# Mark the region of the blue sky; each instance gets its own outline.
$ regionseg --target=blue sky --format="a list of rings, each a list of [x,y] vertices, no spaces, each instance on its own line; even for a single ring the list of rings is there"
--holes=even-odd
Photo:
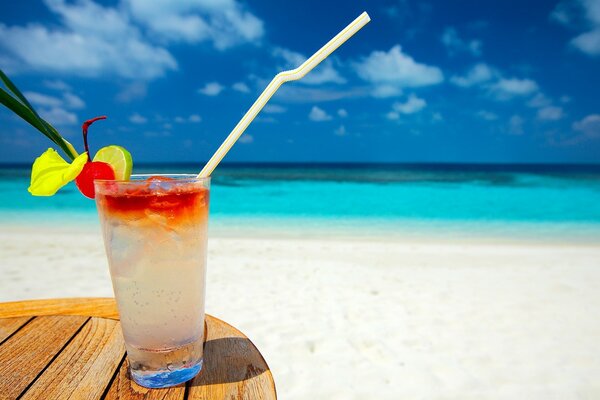
[[[0,15],[0,64],[45,117],[81,151],[80,124],[86,119],[105,113],[109,118],[90,129],[91,152],[106,144],[120,144],[131,150],[135,162],[166,161],[202,162],[210,156],[278,70],[294,68],[364,10],[373,21],[301,81],[284,85],[229,154],[225,161],[328,162],[600,162],[600,0],[543,1],[305,1],[301,2],[216,0],[157,1],[121,0],[108,2],[49,0],[9,3]],[[30,162],[52,143],[2,107],[0,111],[0,162]]]

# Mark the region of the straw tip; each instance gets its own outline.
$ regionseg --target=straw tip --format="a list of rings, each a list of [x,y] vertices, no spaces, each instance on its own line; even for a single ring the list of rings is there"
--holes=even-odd
[[[367,12],[365,11],[363,11],[362,15],[361,13],[361,18],[366,18],[366,20],[368,23],[371,19]]]

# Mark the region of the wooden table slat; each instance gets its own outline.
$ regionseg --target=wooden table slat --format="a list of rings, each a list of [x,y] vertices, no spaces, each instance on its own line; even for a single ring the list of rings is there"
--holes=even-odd
[[[103,394],[125,353],[125,348],[118,321],[99,318],[92,318],[27,391],[21,398],[25,399],[58,398],[68,392],[73,399],[97,399]]]
[[[0,344],[7,338],[29,321],[33,317],[16,317],[14,318],[0,319]]]
[[[61,315],[74,315],[94,317],[100,317],[112,319],[119,319],[119,316],[114,298],[61,298],[59,299],[52,299],[34,300],[10,302],[1,303],[0,312],[0,318],[4,318],[28,316]]]
[[[49,316],[34,319],[16,333],[0,346],[0,392],[4,398],[15,398],[24,391],[27,387],[61,350],[88,319],[87,317],[75,316]]]
[[[276,399],[276,394],[271,373],[268,366],[262,356],[248,338],[235,328],[220,320],[213,318],[207,318],[208,334],[204,356],[206,362],[201,373],[189,383],[188,399],[217,399],[272,400]],[[264,390],[268,387],[273,390]]]
[[[200,375],[191,381],[169,389],[146,389],[130,380],[118,315],[114,299],[106,298],[67,299],[41,300],[7,303],[0,303],[0,400],[13,400],[22,395],[24,399],[38,398],[43,399],[145,399],[149,400],[216,399],[276,399],[276,392],[271,372],[259,351],[245,335],[230,325],[207,314],[206,318],[207,336],[204,368]]]
[[[158,390],[149,389],[141,386],[132,381],[128,372],[128,363],[126,359],[121,366],[116,377],[113,382],[104,400],[180,400],[184,399],[185,393],[185,384],[181,384],[173,387]]]

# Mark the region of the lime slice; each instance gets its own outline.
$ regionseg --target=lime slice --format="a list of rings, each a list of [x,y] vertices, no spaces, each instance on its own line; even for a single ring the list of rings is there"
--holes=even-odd
[[[115,145],[111,145],[102,148],[97,152],[93,159],[94,162],[98,161],[108,163],[114,170],[116,180],[128,180],[131,174],[133,163],[131,155],[125,148]]]

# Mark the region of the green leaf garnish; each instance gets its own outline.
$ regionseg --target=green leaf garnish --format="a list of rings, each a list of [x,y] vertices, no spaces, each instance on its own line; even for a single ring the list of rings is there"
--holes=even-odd
[[[9,90],[22,102],[25,106],[31,110],[37,115],[33,109],[31,105],[25,97],[8,77],[1,69],[0,72],[0,78],[4,83]]]
[[[55,128],[42,118],[38,114],[25,97],[6,75],[1,69],[0,71],[0,78],[7,88],[14,96],[14,97],[8,92],[0,87],[0,102],[46,136],[62,149],[65,154],[73,161],[78,155],[73,146],[62,137]]]
[[[110,146],[103,151],[96,163],[90,161],[87,138],[88,127],[96,121],[106,119],[106,116],[101,116],[87,120],[83,123],[82,128],[85,150],[83,154],[79,155],[71,143],[64,139],[52,125],[40,117],[28,100],[2,70],[0,70],[0,80],[6,88],[0,87],[0,103],[12,111],[51,140],[71,159],[72,163],[66,161],[51,147],[34,161],[31,173],[31,181],[28,191],[34,196],[52,196],[62,187],[78,177],[77,186],[86,197],[94,198],[93,181],[94,176],[101,177],[105,176],[109,179],[115,179],[115,167],[119,173],[119,179],[128,179],[131,172],[132,161],[131,156],[125,149],[118,146]],[[84,171],[92,171],[90,174]]]

